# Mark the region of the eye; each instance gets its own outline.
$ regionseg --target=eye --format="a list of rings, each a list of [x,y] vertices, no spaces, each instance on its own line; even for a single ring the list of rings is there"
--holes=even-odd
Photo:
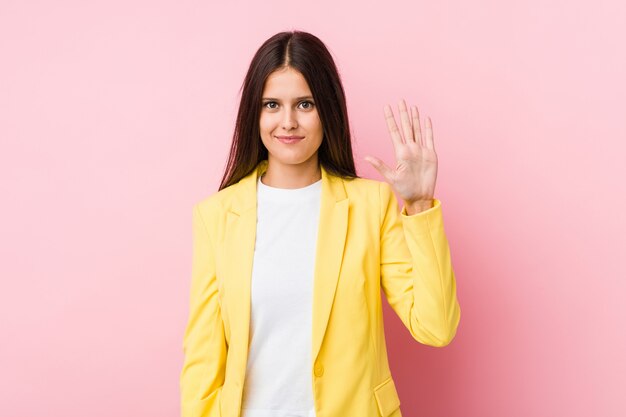
[[[276,107],[272,107],[267,105],[274,104],[278,104],[274,101],[268,101],[268,102],[263,103],[264,107],[271,109],[276,109]]]
[[[309,105],[303,108],[307,110],[314,108],[314,103],[311,101],[306,100],[308,101],[303,101],[299,104],[307,104]]]

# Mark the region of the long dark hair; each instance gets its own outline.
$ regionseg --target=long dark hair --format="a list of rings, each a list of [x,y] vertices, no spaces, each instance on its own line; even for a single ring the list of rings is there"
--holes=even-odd
[[[344,90],[334,61],[329,51],[320,39],[310,33],[295,30],[277,33],[264,42],[253,57],[243,84],[240,104],[228,160],[219,190],[236,183],[251,172],[261,160],[268,158],[268,151],[260,139],[259,121],[262,104],[262,93],[266,79],[273,71],[285,67],[290,67],[300,72],[308,83],[318,110],[323,129],[323,138],[318,151],[318,161],[329,173],[348,179],[357,178],[352,151],[351,136]]]

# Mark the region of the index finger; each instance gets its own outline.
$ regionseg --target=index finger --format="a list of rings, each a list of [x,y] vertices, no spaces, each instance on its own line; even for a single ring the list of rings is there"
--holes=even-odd
[[[392,141],[394,144],[394,146],[403,144],[404,142],[397,125],[392,111],[390,105],[385,105],[384,109],[385,117],[387,124],[388,129],[391,136]]]

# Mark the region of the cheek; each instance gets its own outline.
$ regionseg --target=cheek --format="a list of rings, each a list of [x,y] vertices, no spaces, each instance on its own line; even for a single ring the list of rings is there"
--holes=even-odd
[[[321,121],[318,115],[316,114],[312,114],[307,117],[305,121],[307,128],[310,132],[315,132],[319,133],[323,130],[322,127]]]
[[[270,134],[274,127],[274,123],[272,121],[271,117],[263,116],[261,116],[260,119],[259,124],[259,128],[260,130],[262,135],[265,135]]]
[[[323,127],[321,123],[321,122],[318,121],[316,125],[316,130],[319,142],[320,140],[321,142],[323,135]]]

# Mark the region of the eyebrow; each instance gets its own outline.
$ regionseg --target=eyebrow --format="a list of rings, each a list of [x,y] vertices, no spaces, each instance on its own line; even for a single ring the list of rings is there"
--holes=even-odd
[[[302,97],[298,97],[294,100],[312,99],[314,98],[311,96],[300,96]],[[266,100],[271,100],[280,101],[279,99],[271,97],[264,97],[261,99]]]

